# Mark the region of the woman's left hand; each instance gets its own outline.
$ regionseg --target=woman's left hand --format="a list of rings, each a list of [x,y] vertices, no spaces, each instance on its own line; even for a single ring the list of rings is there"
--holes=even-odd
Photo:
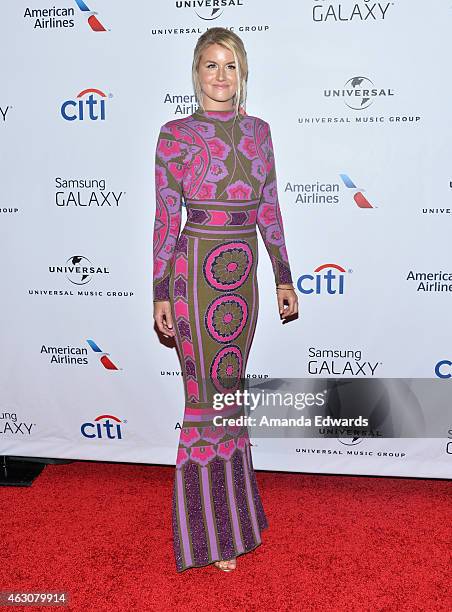
[[[298,314],[298,298],[296,293],[292,284],[282,284],[278,286],[277,291],[277,295],[279,311],[280,316],[284,319],[293,315]],[[285,306],[284,302],[288,302],[288,306]]]

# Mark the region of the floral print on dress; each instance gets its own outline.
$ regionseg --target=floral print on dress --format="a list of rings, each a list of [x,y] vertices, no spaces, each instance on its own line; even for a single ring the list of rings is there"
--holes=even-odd
[[[180,196],[178,192],[168,187],[160,190],[160,195],[166,206],[170,214],[179,212],[180,208]]]
[[[276,213],[275,208],[272,204],[264,203],[261,206],[260,215],[260,219],[263,225],[267,226],[275,223],[276,219]]]
[[[257,156],[257,150],[256,143],[254,138],[249,136],[243,136],[237,148],[241,151],[248,160],[254,160]]]
[[[197,427],[191,427],[189,428],[183,428],[180,433],[180,442],[185,446],[189,447],[200,439],[201,435]]]
[[[228,156],[231,151],[231,147],[218,137],[207,139],[209,149],[211,153],[212,157],[223,160],[225,160]]]
[[[260,204],[254,209],[233,210],[228,218],[227,224],[240,226],[255,220],[270,258],[276,282],[292,282],[288,261],[283,227],[278,198],[273,146],[269,124],[261,119],[248,115],[241,115],[231,129],[233,113],[209,112],[205,117],[197,113],[181,119],[171,120],[161,127],[156,149],[155,183],[156,189],[156,212],[154,230],[154,299],[169,299],[169,276],[174,262],[175,242],[180,232],[182,202],[184,198],[201,203],[205,201],[236,202],[258,200]],[[222,123],[210,120],[218,116]],[[235,157],[231,160],[231,153],[234,145]]]
[[[164,161],[168,161],[176,157],[179,157],[181,153],[181,143],[173,140],[164,139],[162,138],[158,144],[157,151],[157,155]]]
[[[267,168],[267,172],[261,195],[261,201],[258,209],[257,218],[257,223],[272,264],[276,284],[293,282],[285,247],[285,239],[283,226],[278,197],[275,163],[273,146],[270,127],[267,123],[264,127],[265,135],[260,147],[260,156]]]
[[[254,474],[247,428],[236,425],[217,426],[214,417],[220,416],[212,393],[242,390],[245,369],[258,314],[256,230],[258,226],[271,260],[276,282],[288,282],[290,274],[277,195],[274,161],[269,125],[260,118],[225,112],[195,113],[191,116],[167,122],[162,128],[156,150],[156,215],[154,227],[154,297],[167,300],[170,295],[185,394],[185,409],[176,461],[172,515],[174,550],[178,572],[190,567],[199,567],[221,558],[226,559],[254,549],[261,541],[260,531],[268,526]],[[234,406],[224,406],[223,416],[228,417],[240,416],[241,410]],[[184,231],[179,235],[183,204],[188,214]]]
[[[256,118],[247,116],[247,117],[243,119],[240,123],[240,128],[243,134],[246,136],[252,137],[253,135],[253,130],[255,122],[254,119]]]
[[[225,164],[222,160],[218,159],[214,159],[211,165],[207,174],[207,179],[210,181],[217,182],[223,179],[228,176],[228,172],[227,168]]]
[[[216,185],[207,181],[205,181],[201,186],[198,192],[198,196],[199,195],[201,200],[210,200],[215,198],[216,194]]]
[[[267,228],[266,233],[266,241],[273,245],[281,246],[284,242],[284,238],[282,233],[278,224],[275,224]]]
[[[220,457],[225,460],[229,461],[236,450],[244,453],[250,444],[249,437],[246,432],[241,433],[243,434],[236,437],[217,444],[208,444],[201,446],[193,446],[190,448],[179,447],[176,460],[176,468],[180,469],[190,460],[204,467],[213,461],[216,457]]]
[[[207,427],[203,427],[201,433],[201,439],[211,442],[217,442],[225,436],[226,430],[224,426],[211,426]]]
[[[252,161],[251,170],[251,172],[252,176],[256,178],[260,183],[264,183],[266,176],[266,171],[264,162],[259,158],[257,158]]]
[[[241,180],[239,180],[234,183],[228,186],[226,192],[227,190],[228,200],[247,200],[251,199],[252,189],[251,185],[248,184]]]
[[[159,191],[168,186],[168,184],[167,175],[164,167],[158,164],[157,164],[155,168],[155,178],[156,186]]]
[[[194,129],[205,139],[211,138],[215,136],[215,126],[207,122],[199,121],[194,121],[193,124]]]

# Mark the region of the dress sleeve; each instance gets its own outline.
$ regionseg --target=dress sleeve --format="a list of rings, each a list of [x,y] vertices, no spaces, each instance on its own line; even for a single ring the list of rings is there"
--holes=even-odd
[[[182,143],[176,139],[170,124],[164,124],[160,129],[155,154],[155,214],[153,240],[153,301],[166,301],[170,299],[169,282],[171,269],[174,262],[175,248],[179,235],[181,223],[181,211],[183,195],[182,184],[183,166],[181,158],[182,152]]]
[[[279,203],[274,153],[270,127],[268,123],[265,123],[266,133],[262,145],[262,150],[265,158],[266,172],[266,177],[262,192],[257,214],[257,224],[270,258],[273,269],[276,284],[284,284],[293,282],[286,248],[283,223]]]

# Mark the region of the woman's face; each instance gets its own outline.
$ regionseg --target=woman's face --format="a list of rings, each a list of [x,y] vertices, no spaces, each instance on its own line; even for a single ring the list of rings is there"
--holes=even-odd
[[[218,44],[212,44],[204,50],[201,56],[198,70],[199,78],[203,95],[203,104],[205,108],[214,107],[213,110],[227,109],[232,108],[232,99],[237,90],[237,70],[232,51]]]

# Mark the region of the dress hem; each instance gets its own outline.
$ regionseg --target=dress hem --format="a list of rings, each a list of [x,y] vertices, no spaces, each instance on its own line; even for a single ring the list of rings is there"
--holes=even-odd
[[[225,559],[221,558],[214,559],[205,563],[197,564],[192,564],[185,567],[181,569],[176,568],[177,572],[181,573],[188,569],[192,569],[197,568],[206,567],[213,564],[218,561],[225,561],[231,559]],[[251,552],[260,546],[264,542],[261,541],[251,548],[240,553],[236,553],[235,558]],[[261,532],[268,528],[269,526],[268,524],[260,529]]]

